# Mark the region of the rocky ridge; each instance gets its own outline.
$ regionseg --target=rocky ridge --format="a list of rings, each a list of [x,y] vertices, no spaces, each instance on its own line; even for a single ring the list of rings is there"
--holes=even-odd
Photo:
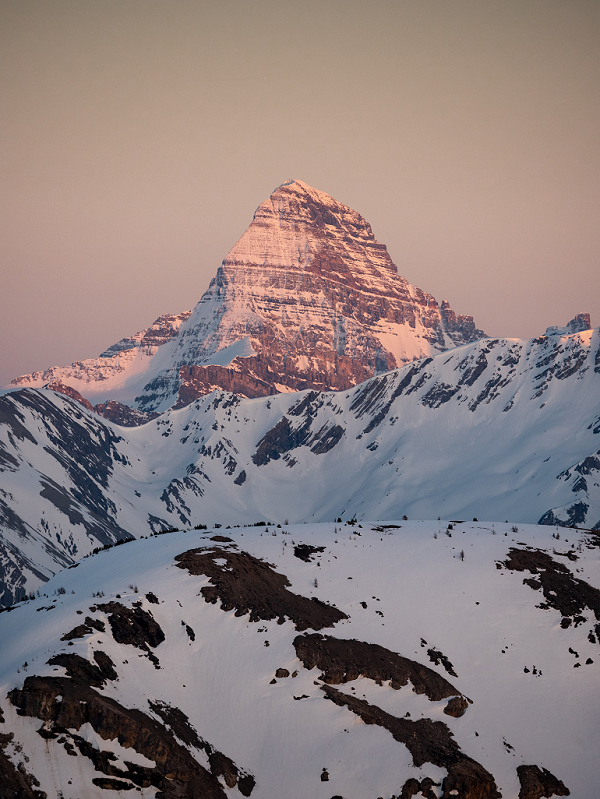
[[[121,340],[107,349],[97,358],[74,362],[68,367],[53,367],[17,377],[11,381],[10,387],[51,388],[72,397],[85,406],[108,418],[114,415],[112,408],[119,406],[122,417],[126,418],[133,408],[136,389],[142,387],[147,379],[147,372],[157,368],[155,358],[160,348],[177,338],[180,326],[191,316],[191,310],[177,315],[167,314],[161,316],[148,328]],[[124,426],[135,426],[132,422],[136,415],[129,415],[130,423]],[[95,406],[89,401],[89,397],[99,400]],[[147,422],[147,417],[142,416],[137,424]],[[122,423],[116,418],[117,423]]]

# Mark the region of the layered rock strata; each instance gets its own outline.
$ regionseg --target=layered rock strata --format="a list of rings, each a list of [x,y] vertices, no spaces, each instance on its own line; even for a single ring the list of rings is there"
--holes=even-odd
[[[175,367],[170,374],[162,373],[148,383],[137,401],[139,408],[152,409],[177,391],[179,407],[218,387],[251,397],[308,388],[343,390],[403,364],[483,337],[470,316],[457,316],[444,301],[440,306],[433,296],[413,286],[400,276],[384,245],[375,240],[370,224],[357,212],[295,179],[282,185],[256,210],[253,222],[223,262],[211,284],[179,334]]]
[[[445,301],[439,305],[435,298],[401,278],[384,245],[376,240],[367,221],[359,213],[301,182],[292,179],[278,188],[258,208],[250,227],[232,249],[193,312],[160,317],[151,327],[110,347],[98,358],[23,376],[13,381],[14,386],[42,387],[53,381],[73,388],[98,405],[113,400],[146,412],[163,411],[177,402],[178,408],[218,387],[251,397],[309,388],[343,390],[403,364],[483,337],[470,316],[456,315]]]

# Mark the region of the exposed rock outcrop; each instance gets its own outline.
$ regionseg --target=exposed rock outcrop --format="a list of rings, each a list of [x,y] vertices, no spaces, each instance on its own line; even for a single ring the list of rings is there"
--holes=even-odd
[[[154,648],[165,640],[165,635],[161,628],[150,613],[139,607],[129,608],[118,602],[113,601],[97,605],[97,609],[109,613],[108,619],[115,642],[129,644],[145,650],[149,646]]]
[[[70,641],[76,639],[85,637],[87,635],[93,634],[94,630],[100,632],[104,632],[105,628],[105,624],[100,620],[93,620],[88,615],[85,619],[85,623],[77,626],[61,637],[61,641]]]
[[[55,665],[65,667],[68,676],[75,678],[84,682],[88,685],[96,687],[103,687],[107,680],[115,680],[118,676],[114,668],[114,664],[111,658],[105,652],[98,651],[93,654],[97,665],[92,664],[84,658],[76,654],[71,654],[61,653],[55,656],[48,661],[48,665]]]
[[[541,769],[536,765],[522,765],[516,768],[521,787],[519,793],[519,799],[542,799],[542,797],[549,798],[555,796],[569,796],[570,792],[563,782],[559,780],[550,772],[546,769]]]
[[[317,555],[325,550],[325,546],[317,547],[302,543],[294,546],[294,556],[307,563],[311,562],[312,556]]]
[[[276,189],[268,200],[260,205],[249,228],[227,256],[204,296],[181,331],[178,352],[180,375],[151,381],[137,400],[140,407],[153,408],[166,391],[178,391],[177,408],[218,387],[253,397],[308,388],[343,390],[399,365],[485,336],[475,325],[471,316],[457,316],[444,301],[440,307],[434,297],[411,285],[399,274],[384,246],[375,240],[369,223],[357,212],[299,181],[291,180]],[[233,357],[223,360],[222,354],[229,348]],[[245,341],[243,353],[234,352]]]
[[[456,697],[460,692],[436,672],[429,668],[378,645],[351,639],[341,639],[315,633],[296,637],[293,642],[297,657],[301,660],[307,669],[318,668],[323,670],[320,679],[330,684],[339,684],[354,680],[361,676],[369,678],[380,684],[387,681],[393,689],[398,690],[410,681],[416,694],[424,694],[432,701],[439,701],[448,697]]]
[[[328,685],[324,685],[320,688],[325,692],[325,697],[341,707],[345,706],[367,724],[375,724],[389,731],[396,740],[406,746],[413,758],[414,765],[419,767],[428,762],[447,769],[448,773],[442,784],[443,799],[448,799],[452,796],[457,796],[461,799],[500,799],[501,795],[498,791],[493,777],[485,768],[462,752],[446,724],[426,718],[415,721],[404,718],[398,718],[363,700],[346,694]]]
[[[177,336],[180,326],[188,319],[193,311],[189,310],[179,314],[165,314],[157,318],[150,327],[137,333],[133,336],[122,339],[100,354],[99,358],[113,358],[123,351],[129,351],[136,348],[142,350],[151,351]]]
[[[180,708],[170,706],[163,702],[155,702],[149,701],[150,707],[163,721],[182,742],[189,746],[195,747],[199,750],[204,750],[208,756],[211,773],[216,777],[222,776],[228,788],[237,787],[243,796],[250,796],[256,783],[253,775],[239,769],[232,759],[223,753],[217,750],[209,743],[199,736],[186,715]]]
[[[25,768],[19,769],[4,752],[13,740],[13,733],[0,734],[0,796],[9,799],[45,799],[47,796],[46,792],[37,789],[39,782],[35,777],[27,772]]]
[[[573,621],[576,625],[585,620],[581,614],[586,609],[592,611],[596,620],[600,622],[600,590],[582,579],[574,576],[564,564],[555,560],[546,552],[534,548],[522,549],[510,547],[509,556],[503,565],[513,571],[529,571],[536,579],[527,578],[523,581],[535,590],[541,589],[544,596],[543,608],[553,608],[559,611],[563,617],[561,626],[568,627]],[[596,627],[596,632],[600,636],[600,623]]]
[[[158,417],[159,414],[155,412],[145,412],[132,408],[127,405],[113,400],[104,403],[95,405],[93,408],[94,412],[114,423],[124,427],[136,427],[147,423]]]
[[[468,701],[463,697],[453,697],[448,702],[443,711],[446,715],[456,718],[462,717],[468,708]]]
[[[164,799],[186,796],[201,796],[206,799],[225,799],[225,793],[215,776],[200,765],[165,727],[140,710],[127,708],[116,701],[93,690],[81,677],[75,679],[67,677],[27,677],[21,690],[12,690],[9,697],[20,715],[34,717],[44,722],[45,738],[55,738],[64,730],[78,730],[88,722],[100,737],[107,741],[117,738],[124,748],[131,747],[155,763],[155,768],[148,768],[125,762],[126,770],[113,765],[115,758],[112,753],[99,751],[81,738],[73,736],[82,754],[91,758],[97,771],[104,772],[109,778],[126,779],[141,787],[155,786],[160,789],[157,797]],[[23,793],[24,797],[36,795]]]
[[[194,575],[207,575],[213,585],[201,587],[201,593],[206,602],[214,603],[221,599],[221,609],[226,611],[235,610],[238,617],[250,613],[250,621],[278,619],[278,623],[284,623],[286,617],[294,622],[298,631],[331,627],[339,620],[349,618],[341,611],[315,598],[310,599],[287,590],[290,583],[286,576],[277,572],[267,563],[245,552],[233,552],[223,549],[208,550],[198,548],[178,555],[175,559],[179,568],[185,569]]]
[[[458,676],[454,670],[453,664],[450,661],[443,653],[435,648],[428,648],[427,653],[430,661],[437,665],[442,665],[445,670],[452,676],[456,677]]]
[[[44,386],[45,389],[55,391],[71,398],[87,409],[96,413],[114,423],[124,427],[136,427],[144,424],[156,418],[160,414],[153,412],[146,412],[134,409],[125,404],[112,400],[94,406],[74,388],[59,381],[53,381]]]
[[[567,335],[591,329],[591,318],[589,313],[579,313],[563,327],[551,326],[546,329],[546,335]]]
[[[94,410],[93,405],[74,388],[59,381],[52,381],[44,386],[45,389],[57,392],[69,397],[77,402],[90,411]]]

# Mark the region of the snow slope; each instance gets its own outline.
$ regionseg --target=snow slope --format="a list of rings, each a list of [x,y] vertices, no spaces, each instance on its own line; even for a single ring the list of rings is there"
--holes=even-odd
[[[11,386],[40,388],[54,382],[72,387],[95,405],[115,399],[125,404],[133,405],[136,395],[142,391],[145,383],[161,371],[171,366],[173,341],[177,338],[180,326],[189,318],[191,310],[178,315],[168,314],[159,317],[150,327],[120,341],[108,348],[97,358],[74,362],[69,367],[54,367],[18,377],[11,381]]]
[[[180,708],[200,737],[255,779],[252,799],[331,799],[388,799],[399,794],[409,778],[434,780],[429,796],[485,799],[493,794],[441,786],[449,770],[426,759],[418,766],[408,748],[377,723],[367,724],[348,707],[327,701],[327,683],[340,693],[342,703],[363,700],[395,718],[416,722],[426,718],[446,725],[462,753],[489,773],[502,798],[520,797],[519,765],[546,769],[578,799],[597,796],[600,698],[597,689],[600,660],[598,629],[600,570],[598,536],[589,533],[530,525],[401,521],[386,523],[282,525],[218,530],[228,541],[215,541],[213,531],[184,531],[136,541],[91,556],[47,582],[40,596],[0,615],[0,735],[15,734],[12,742],[0,737],[10,764],[34,776],[49,799],[110,799],[127,792],[96,787],[91,781],[106,776],[89,759],[100,750],[114,753],[120,772],[135,771],[125,763],[153,769],[154,784],[141,788],[141,796],[194,796],[184,769],[166,778],[161,763],[143,755],[144,745],[121,720],[134,707],[164,728],[167,749],[171,735],[156,707]],[[208,603],[201,592],[219,581],[178,567],[175,557],[197,547],[213,555],[225,583],[233,568],[227,558],[248,552],[288,578],[292,594],[318,599],[348,616],[319,631],[337,640],[372,643],[421,664],[450,682],[453,693],[468,698],[466,713],[456,718],[443,713],[448,700],[431,700],[409,683],[397,689],[369,677],[349,673],[341,683],[297,656],[294,639],[312,635],[314,628],[298,631],[290,617],[252,620],[246,607]],[[107,697],[125,709],[107,721],[101,712],[83,724],[51,721],[68,717],[66,666],[48,663],[57,653],[94,662],[94,651],[107,654],[118,676],[72,703],[84,715],[94,696]],[[103,605],[110,602],[151,615],[166,638],[156,646],[121,643]],[[64,678],[58,697],[44,706],[26,703],[34,678]],[[513,552],[548,558],[547,572],[509,569]],[[558,611],[566,587],[587,585],[584,605]],[[208,771],[207,751],[193,745],[189,730],[179,727],[178,742]],[[535,586],[544,576],[562,574],[566,581],[552,594]],[[97,625],[66,641],[61,638],[86,620]],[[226,788],[222,775],[223,796],[240,797],[240,784]],[[294,547],[307,544],[302,561]],[[92,746],[86,755],[76,736]],[[290,676],[274,677],[277,669],[286,669]],[[129,788],[138,777],[121,777]],[[269,600],[267,582],[259,595]]]
[[[230,524],[263,519],[278,522],[324,521],[336,518],[485,518],[503,521],[600,527],[600,331],[596,330],[532,340],[486,339],[415,363],[370,380],[346,392],[301,392],[249,400],[219,391],[137,428],[118,427],[55,392],[27,390],[0,397],[0,495],[3,604],[39,586],[48,576],[100,545],[162,529],[201,522]]]

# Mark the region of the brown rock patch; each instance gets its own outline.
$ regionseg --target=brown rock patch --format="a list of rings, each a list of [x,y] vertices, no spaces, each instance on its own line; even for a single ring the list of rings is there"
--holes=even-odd
[[[311,561],[311,555],[319,553],[325,551],[325,546],[316,547],[302,543],[294,546],[294,556],[302,560],[307,563]]]
[[[441,664],[446,671],[453,677],[458,677],[450,660],[440,651],[434,648],[429,648],[427,652],[430,661],[437,665]]]
[[[569,796],[570,792],[563,782],[559,780],[546,769],[541,769],[536,765],[522,765],[516,768],[521,787],[519,793],[519,799],[541,799],[541,797],[564,796]]]
[[[468,703],[466,699],[462,697],[454,697],[450,699],[443,711],[447,715],[457,718],[462,717],[468,708]]]
[[[94,655],[97,665],[91,663],[82,657],[76,654],[69,654],[61,653],[51,658],[48,662],[49,665],[57,665],[65,668],[68,676],[80,680],[89,686],[103,687],[107,680],[115,680],[118,676],[114,668],[114,664],[109,656],[103,652],[97,651]]]
[[[116,739],[126,748],[131,747],[157,764],[153,770],[126,762],[127,772],[115,767],[113,753],[96,751],[88,742],[73,736],[83,754],[91,758],[97,771],[101,771],[109,777],[125,778],[141,787],[155,786],[160,789],[162,799],[173,799],[184,796],[200,796],[207,799],[225,799],[225,793],[214,776],[200,765],[184,747],[176,742],[171,732],[146,714],[136,709],[128,709],[112,699],[98,693],[78,678],[27,676],[22,689],[10,691],[9,697],[20,715],[40,718],[47,730],[63,732],[69,729],[78,729],[87,722],[105,740]]]
[[[358,698],[347,695],[328,685],[324,685],[320,687],[325,693],[326,698],[338,705],[347,707],[367,724],[375,724],[388,730],[396,740],[406,746],[413,758],[414,766],[419,767],[428,762],[447,769],[448,773],[442,784],[443,797],[448,797],[451,791],[457,790],[460,799],[501,799],[501,795],[498,791],[493,776],[478,763],[464,754],[460,749],[447,725],[440,721],[434,721],[424,718],[416,721],[392,716],[378,707]]]
[[[420,793],[420,795],[426,799],[437,799],[437,795],[433,790],[433,786],[439,786],[439,783],[435,783],[431,778],[426,777],[420,782],[416,778],[411,778],[406,781],[402,787],[399,799],[410,799],[414,796]]]
[[[134,789],[136,787],[132,783],[114,778],[93,778],[92,783],[102,789],[120,791],[126,791]]]
[[[348,617],[343,612],[315,598],[309,599],[286,590],[290,583],[286,576],[275,572],[271,565],[245,552],[233,552],[220,549],[207,550],[199,548],[182,553],[175,558],[179,568],[188,570],[191,575],[207,575],[213,585],[201,587],[201,593],[206,602],[215,604],[221,599],[221,609],[226,611],[235,610],[238,617],[250,613],[250,621],[278,619],[278,623],[283,623],[286,617],[294,622],[299,632],[309,628],[318,630],[324,627],[331,627],[338,621]],[[224,566],[215,562],[222,559],[226,561]]]
[[[358,641],[353,639],[345,640],[315,633],[296,637],[293,642],[297,656],[307,669],[318,668],[322,669],[321,680],[331,684],[338,684],[350,681],[362,676],[375,680],[379,684],[389,681],[391,687],[398,690],[410,681],[416,694],[424,694],[432,701],[437,701],[460,693],[457,689],[438,673],[429,668],[378,645]]]
[[[583,580],[575,577],[565,564],[556,561],[546,552],[536,549],[518,549],[511,546],[509,556],[504,564],[508,569],[516,571],[528,571],[536,577],[534,579],[526,578],[525,582],[534,589],[542,588],[546,605],[559,611],[564,618],[577,623],[581,621],[576,618],[586,608],[592,611],[596,619],[600,622],[600,591]]]
[[[87,635],[92,634],[95,630],[99,632],[105,632],[105,624],[100,620],[95,620],[88,616],[86,616],[84,624],[77,626],[60,638],[61,641],[67,641],[84,637]]]
[[[151,614],[139,607],[129,608],[118,602],[111,602],[97,605],[97,609],[111,615],[108,619],[114,640],[119,643],[132,645],[144,649],[148,646],[156,647],[166,639],[164,633]]]
[[[253,776],[240,770],[233,760],[221,752],[217,750],[209,743],[200,737],[184,712],[180,709],[159,701],[155,702],[149,701],[150,707],[170,728],[181,741],[200,750],[204,750],[208,756],[212,775],[216,777],[223,776],[226,784],[230,789],[237,785],[241,793],[245,796],[249,796],[253,789],[255,784]]]
[[[8,757],[4,751],[14,738],[13,733],[7,734],[0,734],[0,797],[20,799],[46,799],[47,794],[44,791],[36,789],[40,784],[36,777],[26,772],[25,768],[19,769]]]

